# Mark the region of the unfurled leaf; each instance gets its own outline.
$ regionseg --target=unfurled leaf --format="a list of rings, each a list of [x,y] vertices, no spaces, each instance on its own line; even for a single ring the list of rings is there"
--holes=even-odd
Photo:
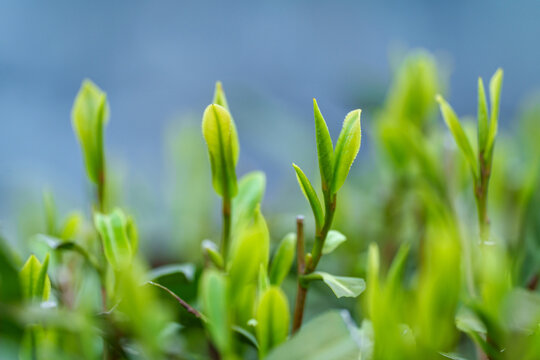
[[[160,278],[172,275],[178,274],[182,274],[187,281],[193,281],[195,274],[195,266],[192,264],[170,264],[166,265],[151,269],[148,273],[147,278],[148,281],[154,281]]]
[[[342,129],[336,144],[333,161],[333,176],[331,184],[331,193],[334,194],[341,188],[345,181],[352,165],[359,151],[361,143],[361,126],[360,122],[361,114],[361,110],[357,109],[348,113],[344,120]]]
[[[324,216],[323,211],[320,202],[316,193],[314,189],[309,180],[303,172],[297,165],[293,163],[293,166],[295,170],[298,182],[303,193],[309,202],[313,212],[317,229],[319,229],[323,226]]]
[[[294,261],[295,256],[296,252],[296,233],[289,233],[282,239],[272,261],[270,269],[270,280],[271,284],[279,286],[283,281],[286,277],[289,272]]]
[[[200,297],[202,301],[203,311],[208,320],[208,328],[213,342],[220,351],[222,355],[228,354],[231,350],[232,345],[231,322],[230,314],[228,304],[229,294],[229,290],[226,277],[221,273],[215,270],[206,270],[203,274],[200,283]]]
[[[326,239],[324,243],[322,251],[323,255],[333,252],[336,248],[344,242],[346,241],[346,237],[341,233],[338,231],[334,230],[330,230],[327,235]]]
[[[239,155],[239,146],[236,128],[233,120],[227,109],[222,106],[215,104],[211,104],[206,109],[203,115],[202,126],[203,135],[207,144],[211,167],[212,172],[213,186],[215,190],[219,195],[231,198],[235,196],[237,192],[236,167]]]
[[[257,311],[257,322],[256,331],[259,348],[259,354],[262,359],[267,355],[269,351],[286,340],[289,330],[289,324],[290,318],[288,302],[286,297],[282,290],[278,287],[273,286],[264,292],[260,300]]]
[[[119,209],[116,209],[109,214],[95,213],[94,218],[95,227],[99,233],[102,240],[105,255],[114,270],[121,270],[130,264],[134,254],[132,242],[129,237],[130,233],[128,226],[128,221],[123,211]]]
[[[488,127],[488,109],[485,91],[483,82],[482,78],[478,78],[478,111],[477,115],[478,127],[478,140],[479,150],[482,151],[485,149],[487,141],[489,128]]]
[[[440,105],[440,109],[444,119],[454,138],[458,146],[462,152],[470,166],[474,177],[476,180],[478,177],[478,164],[472,148],[468,138],[461,125],[457,116],[454,111],[448,103],[439,95],[437,95],[436,99]]]
[[[313,99],[314,114],[316,133],[317,151],[323,191],[328,191],[332,180],[333,168],[333,146],[327,125],[320,111],[317,103],[315,99]]]
[[[315,272],[304,277],[307,280],[322,280],[325,284],[329,286],[334,293],[338,298],[343,297],[357,297],[365,290],[366,286],[364,279],[360,278],[335,276],[324,272]]]
[[[22,268],[20,272],[21,285],[24,297],[27,299],[35,299],[40,301],[44,301],[48,300],[50,294],[51,286],[50,280],[47,274],[49,259],[48,253],[42,265],[34,255],[31,255]]]
[[[238,236],[237,244],[232,251],[229,266],[229,270],[231,289],[231,295],[235,297],[241,288],[250,283],[257,284],[259,270],[261,263],[267,270],[269,251],[269,232],[265,221],[259,209],[256,209],[253,222],[245,227]]]
[[[492,77],[490,81],[489,87],[490,97],[491,113],[489,131],[486,148],[486,153],[491,154],[495,140],[498,130],[498,124],[500,104],[500,96],[502,87],[503,75],[503,70],[499,68]]]
[[[105,93],[90,80],[85,80],[82,85],[76,98],[73,106],[71,115],[73,128],[80,143],[84,157],[88,176],[93,183],[99,183],[102,179],[104,172],[103,130],[108,119],[109,109]]]
[[[224,261],[222,256],[219,252],[217,245],[213,242],[209,240],[203,240],[202,245],[203,252],[207,255],[208,258],[217,268],[222,269],[224,268]]]
[[[267,358],[269,360],[288,360],[307,359],[312,360],[365,359],[360,357],[361,351],[361,339],[358,335],[358,329],[353,323],[349,314],[345,311],[339,311],[333,310],[318,316],[306,324],[288,341],[271,351]]]
[[[238,192],[232,203],[232,235],[234,240],[234,235],[238,233],[241,229],[244,226],[252,220],[257,207],[261,202],[265,192],[266,178],[264,173],[259,171],[254,171],[243,176],[238,183]]]

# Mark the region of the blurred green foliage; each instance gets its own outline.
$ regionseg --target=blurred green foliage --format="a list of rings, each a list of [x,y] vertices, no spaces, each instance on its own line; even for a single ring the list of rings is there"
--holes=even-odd
[[[127,209],[118,193],[123,182],[115,183],[115,168],[106,160],[103,137],[109,107],[106,94],[90,81],[84,81],[72,110],[73,129],[79,141],[93,198],[86,209],[62,213],[50,191],[44,193],[42,206],[32,208],[21,217],[23,251],[19,254],[0,237],[0,359],[255,359],[540,359],[540,296],[538,287],[540,268],[540,144],[535,137],[540,131],[540,98],[533,97],[523,103],[510,127],[499,126],[502,71],[496,71],[486,90],[481,79],[477,82],[478,104],[475,123],[458,114],[472,109],[453,109],[443,97],[445,80],[436,58],[422,50],[410,52],[397,67],[385,101],[365,124],[364,141],[371,142],[375,157],[356,162],[357,171],[349,172],[361,145],[360,109],[347,114],[335,147],[318,103],[314,101],[314,131],[320,178],[318,191],[298,165],[293,169],[307,202],[304,211],[313,211],[314,233],[304,228],[303,218],[289,220],[289,228],[280,224],[274,209],[265,209],[266,176],[257,170],[236,178],[241,160],[237,129],[220,82],[200,126],[189,122],[167,132],[166,144],[171,171],[166,206],[156,212]],[[147,252],[163,244],[135,225],[140,213],[173,220],[162,232],[175,241],[174,247]],[[213,210],[212,186],[222,203],[219,217]],[[286,215],[289,198],[271,199]],[[437,116],[437,98],[443,118]]]

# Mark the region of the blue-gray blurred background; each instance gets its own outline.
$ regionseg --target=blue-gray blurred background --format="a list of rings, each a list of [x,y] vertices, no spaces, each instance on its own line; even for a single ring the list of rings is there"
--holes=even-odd
[[[292,213],[306,208],[298,190],[291,205],[272,205],[272,197],[296,186],[290,163],[295,160],[311,171],[315,168],[311,98],[316,97],[333,133],[338,131],[344,115],[353,108],[363,107],[363,158],[369,157],[369,135],[372,110],[383,101],[392,73],[392,59],[408,49],[423,48],[435,53],[448,77],[447,94],[459,114],[474,114],[476,101],[476,76],[487,78],[500,66],[506,71],[502,103],[502,124],[508,127],[522,99],[540,87],[540,24],[540,2],[534,0],[514,1],[375,1],[115,1],[5,1],[0,1],[0,225],[2,231],[15,236],[17,216],[36,199],[44,188],[51,189],[64,208],[88,206],[89,192],[79,147],[72,132],[70,121],[71,105],[82,80],[89,77],[107,92],[111,106],[111,117],[106,136],[109,163],[119,178],[120,187],[137,199],[131,202],[148,206],[140,221],[150,228],[157,227],[164,215],[160,205],[170,200],[171,176],[171,138],[186,122],[198,126],[203,109],[211,101],[215,80],[222,80],[239,130],[242,149],[239,172],[262,168],[268,175],[268,204]],[[206,159],[200,148],[185,145],[182,151]],[[202,179],[194,184],[206,190],[210,183],[209,179]],[[355,171],[369,171],[369,167],[357,165]],[[201,136],[197,131],[188,136]]]

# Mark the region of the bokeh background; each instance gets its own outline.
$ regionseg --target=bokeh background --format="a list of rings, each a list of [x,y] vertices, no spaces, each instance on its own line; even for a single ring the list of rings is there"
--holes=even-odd
[[[506,70],[501,112],[502,127],[509,127],[523,100],[540,86],[540,47],[536,45],[540,36],[538,1],[387,1],[203,1],[47,2],[4,0],[0,4],[0,228],[12,242],[24,242],[20,214],[27,216],[40,205],[42,190],[51,189],[61,209],[88,208],[90,196],[81,155],[70,124],[71,105],[83,78],[90,78],[108,93],[112,113],[106,134],[107,152],[120,199],[132,208],[150,247],[166,249],[176,240],[169,234],[201,227],[186,220],[180,224],[178,218],[192,203],[188,195],[199,195],[196,206],[211,208],[216,199],[210,187],[207,159],[199,129],[203,108],[211,101],[215,80],[223,81],[239,131],[241,146],[239,174],[258,169],[267,172],[268,188],[265,203],[268,212],[278,211],[285,215],[309,211],[299,190],[290,164],[293,160],[314,175],[316,167],[311,98],[316,97],[334,135],[338,131],[345,113],[354,108],[363,108],[363,141],[360,159],[352,170],[357,173],[370,172],[370,123],[374,110],[384,99],[395,62],[409,49],[424,48],[435,54],[447,80],[445,93],[460,114],[476,113],[476,76],[487,78],[500,66]],[[179,206],[177,199],[184,199],[185,206]]]

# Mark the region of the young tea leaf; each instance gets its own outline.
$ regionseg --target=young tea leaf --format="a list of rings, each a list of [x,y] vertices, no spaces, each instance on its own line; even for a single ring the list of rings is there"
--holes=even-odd
[[[207,255],[208,258],[217,268],[222,269],[224,268],[224,262],[223,258],[219,252],[217,245],[213,242],[209,240],[203,240],[202,245],[203,252]]]
[[[344,242],[346,241],[346,237],[341,233],[338,231],[334,230],[330,230],[327,235],[326,239],[324,243],[322,251],[323,255],[325,255],[332,252],[340,245]]]
[[[307,280],[322,280],[334,293],[338,298],[345,297],[357,297],[365,290],[366,286],[364,279],[360,278],[335,276],[328,273],[322,272],[315,272],[304,277]]]
[[[259,267],[258,282],[258,289],[259,293],[263,293],[264,292],[269,288],[270,284],[270,280],[269,280],[266,267],[261,263]]]
[[[94,224],[101,237],[106,258],[113,268],[115,270],[121,270],[130,264],[133,256],[133,251],[131,242],[129,238],[128,229],[128,221],[124,213],[120,209],[116,209],[109,214],[94,213]]]
[[[486,146],[488,135],[488,109],[485,91],[483,82],[482,78],[478,78],[478,111],[477,115],[478,121],[478,139],[479,151],[484,151]]]
[[[230,111],[226,97],[225,93],[223,89],[222,83],[218,81],[217,83],[216,81],[214,96],[212,103],[215,104],[219,105],[223,107],[228,111],[230,112]]]
[[[319,229],[323,226],[324,216],[323,211],[318,197],[309,180],[303,172],[297,165],[293,163],[293,166],[295,170],[298,182],[303,193],[309,202],[313,212],[317,229]]]
[[[256,331],[259,348],[259,353],[261,358],[265,357],[271,349],[285,341],[288,335],[290,318],[288,301],[285,295],[279,287],[272,286],[264,292],[259,303],[257,311],[257,324]]]
[[[219,195],[231,198],[235,196],[237,192],[236,167],[239,155],[239,146],[236,128],[233,120],[229,112],[222,106],[215,104],[211,104],[206,109],[203,115],[202,126],[203,135],[207,144],[211,167],[212,172],[213,186],[215,190]]]
[[[454,111],[448,103],[439,95],[437,95],[436,99],[440,106],[441,113],[457,144],[467,160],[471,168],[474,178],[477,179],[478,177],[478,164],[472,148],[470,143],[461,125],[457,116]]]
[[[269,232],[264,218],[257,208],[252,223],[245,227],[239,235],[237,245],[233,251],[229,264],[230,285],[231,295],[234,297],[239,294],[242,288],[249,283],[257,284],[259,270],[261,263],[266,270],[268,265],[269,243]]]
[[[200,297],[202,300],[203,312],[206,316],[208,320],[208,328],[213,342],[223,355],[230,353],[232,344],[231,324],[232,326],[228,304],[229,292],[226,276],[215,270],[206,270],[203,274],[200,281]]]
[[[40,301],[44,301],[48,300],[50,294],[51,286],[50,280],[47,274],[49,259],[48,253],[42,265],[34,255],[31,255],[22,268],[20,272],[21,288],[22,286],[23,296],[27,299],[36,299]]]
[[[331,184],[331,193],[334,194],[341,188],[345,181],[352,165],[359,151],[361,143],[361,126],[360,122],[361,114],[361,110],[357,109],[348,113],[344,120],[342,129],[336,144],[333,163],[333,178]]]
[[[296,233],[289,233],[281,241],[272,261],[270,269],[270,281],[272,285],[280,286],[283,281],[286,277],[290,270],[295,258],[296,252]]]
[[[232,203],[232,231],[233,237],[247,224],[252,220],[257,207],[261,202],[264,195],[266,183],[266,178],[264,173],[259,171],[254,171],[243,176],[238,183],[238,192]]]
[[[502,87],[503,75],[503,70],[499,68],[492,77],[490,81],[489,87],[491,108],[491,113],[489,131],[486,148],[486,153],[491,154],[495,140],[498,130],[498,124],[500,104],[500,96]]]
[[[323,191],[325,192],[329,190],[329,187],[332,180],[333,162],[333,146],[327,125],[320,111],[317,103],[315,99],[313,99],[314,114],[316,133],[317,151]]]
[[[85,80],[82,84],[73,106],[71,115],[73,128],[80,143],[85,160],[88,177],[92,182],[97,184],[102,178],[104,171],[103,129],[108,120],[109,108],[105,94],[99,87],[89,80]]]

